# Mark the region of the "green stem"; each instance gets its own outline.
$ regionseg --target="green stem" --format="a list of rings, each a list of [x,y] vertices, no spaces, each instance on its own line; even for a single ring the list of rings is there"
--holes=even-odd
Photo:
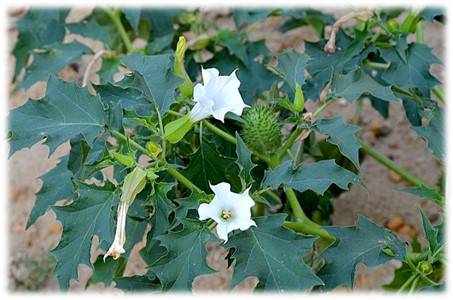
[[[184,185],[191,190],[194,190],[200,193],[203,191],[199,188],[193,183],[183,175],[177,170],[167,165],[167,172],[180,182],[180,183]]]
[[[303,129],[301,128],[296,128],[291,134],[288,138],[284,145],[280,148],[279,152],[277,153],[274,160],[275,160],[275,163],[273,163],[279,165],[281,160],[285,155],[287,150],[291,148],[294,143],[300,135],[302,133]]]
[[[366,68],[367,67],[378,69],[387,69],[390,65],[390,63],[380,63],[374,62],[367,60],[365,60],[363,64]]]
[[[302,222],[295,222],[285,221],[283,226],[294,231],[307,234],[319,236],[328,240],[335,240],[335,238],[331,236],[328,232],[320,227],[315,227],[311,225],[313,224],[309,224]]]
[[[357,139],[365,153],[366,153],[380,163],[386,167],[399,175],[406,181],[414,186],[418,186],[425,185],[426,187],[430,187],[430,185],[419,178],[413,175],[406,170],[378,152],[370,146],[360,139]]]
[[[121,21],[120,11],[118,9],[104,8],[104,10],[108,16],[109,16],[116,28],[126,48],[128,53],[133,51],[134,49],[125,29]]]
[[[404,291],[417,276],[419,274],[412,274],[400,288],[397,292],[398,293],[400,293]]]
[[[172,167],[170,167],[164,159],[159,159],[153,154],[145,148],[133,140],[129,138],[123,134],[113,129],[109,129],[109,130],[113,136],[123,141],[127,142],[134,147],[143,153],[149,156],[160,163],[166,167],[167,172],[171,175],[181,183],[191,190],[195,190],[200,193],[203,191],[199,188],[177,170]]]
[[[423,105],[423,101],[419,96],[404,89],[400,88],[396,86],[392,86],[391,89],[394,92],[398,94],[403,95],[412,99],[418,103],[418,104]]]
[[[202,122],[206,127],[208,129],[220,137],[231,143],[236,144],[236,138],[228,133],[220,129],[214,125],[205,120],[202,121]]]
[[[205,120],[202,121],[205,127],[212,132],[225,140],[233,144],[236,144],[236,138],[232,135],[220,129],[214,125]],[[270,165],[274,165],[274,164],[271,159],[264,155],[255,151],[252,151],[252,154],[260,159]]]
[[[419,43],[424,43],[424,30],[423,21],[419,21],[416,26],[416,42]]]
[[[119,139],[123,141],[128,143],[143,153],[150,156],[153,160],[157,161],[158,160],[156,156],[145,148],[132,139],[129,138],[123,134],[113,129],[109,128],[109,130],[114,137]]]
[[[297,221],[301,222],[305,222],[310,219],[305,215],[305,214],[302,208],[299,203],[296,195],[292,188],[285,187],[284,190],[289,204]]]
[[[416,277],[414,281],[412,283],[410,288],[409,293],[413,293],[414,292],[420,278],[421,277]]]
[[[443,89],[441,85],[438,85],[432,88],[433,93],[437,96],[436,97],[442,102],[445,103],[445,94]]]

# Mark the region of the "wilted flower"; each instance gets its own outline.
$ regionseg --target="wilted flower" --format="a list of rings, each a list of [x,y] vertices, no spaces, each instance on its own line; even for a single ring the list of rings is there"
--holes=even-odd
[[[232,112],[238,115],[241,115],[244,108],[249,106],[244,103],[239,91],[240,82],[236,75],[236,70],[232,72],[229,76],[219,76],[219,72],[216,68],[202,69],[203,84],[199,83],[195,86],[193,94],[196,105],[191,109],[190,118],[193,122],[196,122],[211,116],[223,122],[225,114],[228,112]]]
[[[230,191],[230,184],[226,183],[220,183],[216,185],[210,185],[212,191],[214,192],[215,196],[209,204],[204,203],[199,206],[198,211],[200,220],[213,219],[217,224],[216,228],[218,236],[226,242],[228,239],[228,233],[234,230],[239,229],[243,231],[247,230],[251,226],[256,226],[256,224],[251,218],[251,207],[253,207],[255,203],[249,195],[249,188],[244,193],[240,194],[234,193]]]
[[[108,256],[112,256],[114,259],[118,259],[125,251],[124,246],[126,239],[126,223],[128,207],[131,205],[138,193],[142,191],[146,184],[147,176],[147,172],[140,167],[136,167],[132,172],[126,175],[122,188],[122,193],[118,208],[117,215],[118,213],[117,219],[116,230],[114,240],[107,252],[103,257],[104,261]]]

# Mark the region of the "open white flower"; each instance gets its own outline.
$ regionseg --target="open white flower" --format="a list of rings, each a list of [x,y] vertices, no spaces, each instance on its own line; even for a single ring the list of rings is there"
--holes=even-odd
[[[219,76],[219,72],[216,68],[202,69],[203,84],[199,83],[194,87],[193,97],[196,103],[190,114],[190,119],[194,122],[196,122],[211,116],[223,122],[224,122],[224,117],[227,112],[232,112],[238,115],[241,115],[244,108],[249,106],[245,104],[239,92],[240,81],[238,79],[236,75],[236,70],[232,72],[229,76]]]
[[[214,192],[215,196],[209,204],[204,203],[199,206],[198,211],[200,220],[213,219],[217,224],[216,228],[218,236],[226,242],[228,241],[228,233],[234,230],[239,229],[243,231],[248,229],[251,226],[256,226],[256,224],[251,218],[251,207],[253,207],[255,203],[249,195],[249,188],[244,193],[240,194],[234,193],[230,191],[230,184],[222,182],[216,185],[210,185],[212,191]]]

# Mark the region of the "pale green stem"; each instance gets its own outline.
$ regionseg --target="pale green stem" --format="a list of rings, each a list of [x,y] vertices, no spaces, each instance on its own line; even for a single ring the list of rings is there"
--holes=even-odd
[[[209,130],[225,140],[233,144],[236,144],[236,138],[232,135],[220,129],[214,125],[205,120],[202,121],[205,127]],[[266,156],[260,153],[255,152],[257,151],[252,151],[252,154],[265,162],[270,165],[274,163]]]
[[[390,65],[390,63],[380,63],[374,62],[367,60],[365,60],[363,64],[366,67],[374,68],[379,69],[387,69]]]
[[[382,155],[363,141],[361,139],[357,139],[363,150],[367,154],[386,167],[399,175],[406,181],[411,184],[415,186],[419,186],[424,185],[427,187],[432,188],[429,184],[425,182],[421,179],[413,175],[403,168],[395,163],[393,161]]]
[[[123,134],[113,129],[109,129],[113,136],[128,143],[143,153],[148,155],[156,161],[159,161],[162,165],[166,167],[167,172],[181,183],[191,190],[196,190],[198,193],[203,191],[199,188],[177,170],[169,166],[164,159],[158,160],[155,155],[139,144],[133,140],[129,138]]]
[[[424,30],[423,21],[419,21],[416,26],[416,42],[419,43],[424,43]]]
[[[400,288],[397,292],[398,293],[400,293],[404,291],[411,283],[417,276],[419,274],[412,274]]]
[[[126,48],[128,53],[132,52],[134,49],[132,44],[123,25],[121,21],[121,17],[119,9],[104,8],[104,10],[108,16],[109,16],[116,28]]]

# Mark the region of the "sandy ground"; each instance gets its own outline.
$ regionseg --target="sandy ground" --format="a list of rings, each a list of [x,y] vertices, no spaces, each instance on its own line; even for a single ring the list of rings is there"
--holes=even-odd
[[[36,198],[35,194],[40,188],[42,184],[38,178],[55,166],[57,159],[69,152],[69,145],[65,144],[49,157],[48,147],[38,143],[30,149],[24,149],[14,154],[9,161],[9,224],[10,228],[9,261],[9,290],[41,289],[57,291],[58,287],[56,280],[50,273],[53,263],[48,252],[56,246],[61,234],[61,226],[56,220],[53,212],[49,212],[38,220],[32,227],[25,231],[26,221]],[[359,214],[367,216],[377,223],[391,227],[402,239],[409,240],[412,236],[421,233],[419,216],[416,207],[419,205],[425,210],[432,221],[438,220],[439,215],[432,203],[397,191],[406,185],[397,175],[390,172],[368,156],[362,164],[361,176],[366,184],[366,188],[354,187],[334,201],[335,212],[332,217],[333,225],[352,225]],[[430,183],[435,183],[442,169],[427,149],[424,141],[409,129],[409,125],[399,104],[392,105],[389,119],[385,120],[365,101],[362,114],[363,129],[360,134],[381,153],[391,158],[406,169]],[[304,47],[304,40],[314,40],[314,32],[309,28],[296,29],[283,35],[271,30],[276,25],[277,20],[270,20],[254,32],[252,39],[266,37],[269,48],[275,51],[290,47],[302,51]],[[198,277],[194,282],[194,292],[205,290],[227,290],[232,276],[232,268],[226,269],[225,250],[208,245],[208,262],[218,273]],[[392,280],[392,270],[399,265],[395,262],[390,262],[384,266],[376,268],[368,268],[359,264],[356,285],[360,289],[379,289],[381,285]],[[444,50],[442,25],[437,24],[426,24],[425,35],[427,44],[435,49],[434,52],[442,58]],[[31,88],[28,92],[15,93],[10,97],[9,106],[12,108],[23,104],[27,98],[38,99],[43,95],[45,85],[41,84]],[[356,107],[341,101],[330,106],[325,112],[325,116],[341,114],[347,120],[352,120]],[[144,264],[137,252],[143,245],[139,244],[135,248],[124,275],[144,274]],[[70,290],[83,290],[92,271],[86,266],[79,266],[79,282],[72,282]],[[90,57],[86,56],[78,74],[68,68],[60,74],[66,78],[79,79]],[[251,291],[256,283],[256,278],[248,278],[234,290]],[[14,45],[17,34],[12,27],[10,33],[10,50]],[[436,66],[433,71],[439,78],[443,78],[443,67]],[[218,22],[224,22],[225,26],[231,26],[231,19],[221,17]],[[88,289],[105,290],[100,283]],[[100,43],[89,43],[96,50],[100,50]],[[10,58],[10,71],[14,65],[14,59]],[[115,290],[112,286],[108,291]]]

